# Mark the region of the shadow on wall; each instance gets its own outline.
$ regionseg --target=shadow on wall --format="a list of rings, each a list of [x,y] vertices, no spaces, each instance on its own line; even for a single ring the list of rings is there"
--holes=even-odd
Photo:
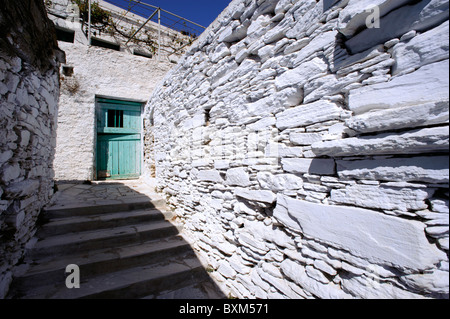
[[[48,208],[41,217],[41,223],[36,235],[37,242],[27,253],[22,268],[26,270],[14,278],[9,295],[13,299],[202,299],[222,299],[227,298],[213,281],[191,247],[180,235],[178,228],[168,221],[174,215],[165,209],[163,199],[137,191],[127,182],[100,182],[89,184],[78,184],[60,183],[52,206]],[[67,265],[75,265],[79,267],[79,288],[70,289],[65,285],[77,283],[76,272],[66,272]]]
[[[323,0],[323,6],[324,12],[330,9],[331,8],[341,0]]]
[[[2,1],[0,8],[0,160],[0,298],[4,297],[8,289],[14,267],[22,257],[26,244],[33,235],[37,218],[41,209],[49,200],[52,195],[52,186],[54,149],[53,140],[56,131],[57,105],[57,97],[59,89],[59,65],[65,60],[65,53],[59,50],[53,23],[47,17],[43,1],[18,0],[16,1]]]
[[[448,3],[430,0],[414,1],[403,0],[394,5],[388,1],[378,6],[370,7],[363,13],[355,18],[364,24],[358,25],[357,23],[351,24],[351,29],[353,34],[345,34],[347,37],[352,36],[346,42],[346,46],[351,53],[354,54],[361,52],[370,48],[377,44],[382,44],[392,39],[399,38],[413,30],[413,32],[424,32],[439,25],[448,19]]]

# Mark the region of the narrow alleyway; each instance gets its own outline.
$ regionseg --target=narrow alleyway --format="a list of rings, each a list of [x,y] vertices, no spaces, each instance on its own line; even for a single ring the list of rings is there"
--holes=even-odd
[[[179,234],[179,229],[168,221],[174,217],[165,205],[165,201],[147,185],[137,180],[131,181],[95,182],[89,185],[79,184],[60,184],[52,202],[42,215],[42,223],[19,271],[16,275],[10,293],[10,298],[49,298],[64,299],[87,298],[118,298],[207,299],[224,297],[211,280],[190,246]],[[79,266],[80,288],[67,289],[66,283],[71,273],[65,271],[68,265]]]

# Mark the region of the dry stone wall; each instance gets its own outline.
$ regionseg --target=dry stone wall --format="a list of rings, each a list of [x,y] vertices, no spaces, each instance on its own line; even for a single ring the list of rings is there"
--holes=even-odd
[[[213,276],[227,293],[240,298],[448,298],[449,202],[449,82],[448,0],[406,1],[380,0],[376,1],[256,0],[235,0],[203,34],[154,92],[146,108],[145,126],[152,129],[146,144],[146,165],[155,169],[159,187],[166,195],[184,229]]]
[[[48,203],[53,193],[53,169],[52,165],[56,140],[57,107],[59,91],[59,62],[64,59],[64,55],[58,48],[52,23],[47,18],[43,4],[38,1],[19,0],[3,2],[0,10],[0,155],[0,298],[5,297],[15,266],[23,256],[26,245],[34,234],[39,213],[44,205]]]

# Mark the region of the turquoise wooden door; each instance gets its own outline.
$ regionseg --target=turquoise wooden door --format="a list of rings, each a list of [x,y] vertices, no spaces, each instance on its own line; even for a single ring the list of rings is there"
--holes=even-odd
[[[141,103],[130,102],[105,99],[97,99],[97,175],[98,179],[127,179],[138,178],[141,174]]]

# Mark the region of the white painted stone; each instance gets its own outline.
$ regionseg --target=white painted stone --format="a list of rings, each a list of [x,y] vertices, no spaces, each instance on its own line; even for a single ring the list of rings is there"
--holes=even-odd
[[[444,238],[449,236],[449,227],[447,226],[430,226],[426,228],[426,233],[430,236],[434,238]]]
[[[262,40],[261,38],[266,32],[270,30],[270,17],[262,15],[252,21],[247,31],[247,35],[246,42],[250,44],[254,43],[261,39]]]
[[[400,42],[405,42],[410,40],[416,36],[417,35],[417,31],[415,30],[411,30],[400,37]]]
[[[410,131],[406,133],[394,134],[390,133],[373,136],[349,138],[340,140],[319,142],[312,145],[312,149],[316,156],[346,156],[369,155],[396,154],[417,154],[438,151],[444,151],[448,149],[449,145],[449,128],[448,127],[442,127],[428,128]]]
[[[5,95],[8,91],[8,87],[1,81],[4,79],[0,79],[0,95]],[[3,73],[2,74],[3,76]]]
[[[251,273],[251,280],[259,287],[265,291],[269,291],[270,290],[270,286],[266,281],[262,280],[258,272],[258,268],[255,268]]]
[[[269,143],[267,147],[266,146],[266,151],[265,153],[267,157],[287,158],[290,157],[303,157],[304,153],[303,152],[303,148],[301,147],[289,147],[287,146],[283,143]]]
[[[230,161],[226,160],[217,160],[214,162],[214,166],[216,170],[224,169],[228,169],[230,166]]]
[[[437,240],[439,247],[442,247],[440,248],[446,251],[450,251],[449,250],[450,245],[449,247],[450,240],[449,242],[449,238],[448,236],[443,238],[438,238]]]
[[[348,251],[353,255],[363,258],[371,262],[388,265],[407,271],[411,270],[415,271],[433,268],[434,264],[446,258],[444,253],[428,242],[424,232],[424,225],[420,222],[393,217],[370,210],[343,206],[331,206],[292,199],[283,195],[278,195],[276,208],[273,216],[283,223],[306,235],[338,248]]]
[[[220,274],[226,278],[233,279],[236,277],[237,273],[227,262],[223,260],[224,261],[219,262],[219,266],[217,270]]]
[[[365,77],[365,75],[357,72],[353,72],[343,77],[339,77],[333,74],[318,78],[309,82],[305,85],[304,90],[304,103],[310,103],[320,99],[324,96],[332,96],[343,92],[347,90],[349,86],[354,85],[358,85]]]
[[[5,194],[10,198],[21,197],[28,196],[32,194],[39,188],[39,184],[40,184],[38,180],[28,179],[30,180],[26,180],[11,184],[5,190]]]
[[[294,38],[301,37],[310,27],[315,25],[315,23],[323,12],[323,4],[312,0],[304,0],[296,3],[291,9],[293,15],[296,22],[292,27],[292,29],[287,33],[287,37]]]
[[[239,197],[244,198],[250,201],[254,201],[259,202],[273,204],[276,200],[276,195],[270,191],[260,190],[262,191],[254,190],[250,190],[239,187],[238,187],[236,188],[235,189],[235,195]]]
[[[303,179],[295,175],[291,174],[286,174],[274,175],[270,173],[266,172],[258,172],[257,177],[258,181],[263,189],[269,189],[273,191],[293,190],[297,190],[302,188],[303,184]]]
[[[272,126],[275,126],[276,122],[276,121],[275,117],[266,117],[260,120],[255,123],[247,125],[247,128],[252,131],[260,131],[268,128]]]
[[[258,213],[243,203],[241,202],[239,202],[235,204],[234,208],[234,212],[238,214],[244,214],[252,216],[254,216]]]
[[[20,82],[20,77],[15,74],[9,73],[7,73],[6,77],[6,81],[5,83],[9,92],[11,93],[15,93],[18,85]]]
[[[419,291],[424,291],[428,293],[449,294],[449,271],[444,271],[436,270],[431,273],[419,274],[414,274],[401,277],[401,281],[407,285],[410,286]]]
[[[303,174],[307,173],[310,174],[329,175],[333,175],[335,172],[335,163],[333,159],[317,159],[295,158],[283,158],[282,161],[283,169],[287,172],[298,174]]]
[[[263,39],[264,43],[269,44],[276,42],[284,38],[286,33],[290,28],[290,26],[289,25],[285,25],[279,24],[279,25],[268,32],[266,34]]]
[[[250,273],[251,272],[251,268],[244,265],[243,262],[242,258],[235,254],[230,258],[228,260],[229,265],[234,269],[237,273],[246,275]],[[251,281],[246,277],[241,277],[242,280]],[[247,287],[249,286],[247,283]]]
[[[309,277],[320,283],[324,284],[328,284],[330,282],[320,270],[316,269],[312,266],[309,266],[309,265],[305,267],[306,273]]]
[[[248,173],[242,168],[233,168],[235,169],[230,169],[227,171],[226,178],[226,184],[228,185],[245,187],[251,185],[251,182],[250,182]]]
[[[218,182],[223,182],[223,179],[220,174],[219,171],[215,170],[206,170],[202,171],[199,171],[197,177],[199,180],[204,181],[211,182],[215,182],[220,183]]]
[[[12,150],[7,150],[9,151],[1,152],[0,155],[0,164],[2,164],[6,162],[11,158],[13,157],[13,153]]]
[[[412,210],[419,210],[426,209],[428,206],[425,201],[427,199],[434,193],[434,190],[401,188],[393,188],[382,186],[363,185],[357,184],[348,186],[344,189],[331,190],[331,200],[337,203],[355,206],[378,209],[407,211]]]
[[[346,125],[353,130],[364,133],[392,130],[447,123],[449,122],[449,102],[447,101],[432,103],[428,103],[385,110],[377,110],[355,116],[346,121]]]
[[[309,81],[317,77],[325,75],[328,68],[327,64],[320,58],[314,58],[313,60],[306,62],[295,68],[284,73],[276,79],[275,85],[279,91],[287,87],[293,86],[301,88]]]
[[[230,47],[230,51],[232,56],[236,56],[241,51],[246,49],[246,43],[245,45],[244,41],[239,41],[238,43],[234,44]]]
[[[20,145],[23,147],[25,147],[29,144],[30,140],[31,134],[30,132],[26,130],[22,130],[20,134],[21,134],[21,140]]]
[[[291,133],[290,136],[290,141],[295,145],[311,145],[316,142],[321,141],[322,141],[322,134],[318,133]]]
[[[394,47],[392,54],[396,62],[393,68],[393,76],[414,67],[416,69],[428,64],[440,61],[449,58],[449,35],[448,31],[449,27],[449,22],[447,21],[439,26],[428,31],[418,35],[407,43],[400,43]]]
[[[327,263],[325,261],[318,259],[317,258],[314,262],[314,267],[331,276],[335,276],[337,273],[336,269],[335,269]]]
[[[327,101],[322,100],[312,103],[298,106],[287,110],[277,115],[277,121],[276,126],[281,130],[288,128],[292,128],[306,126],[311,124],[323,122],[336,119],[339,119],[342,110],[334,103]]]
[[[279,0],[277,4],[275,10],[275,14],[284,13],[286,13],[292,6],[292,4],[290,0]]]
[[[27,90],[24,88],[18,88],[16,91],[16,101],[19,107],[20,106],[29,105],[29,101],[28,94]],[[46,110],[45,111],[46,113]]]
[[[276,114],[279,109],[281,111],[289,107],[295,106],[300,104],[301,103],[303,98],[303,94],[302,90],[296,87],[290,87],[292,88],[287,88],[281,91],[276,93],[272,98],[271,103],[278,107],[277,108],[277,109],[272,112]]]
[[[425,299],[422,295],[410,292],[390,283],[372,277],[366,278],[362,276],[348,276],[341,280],[340,286],[347,291],[349,291],[356,296],[361,299],[374,299],[372,300],[381,299],[387,299],[391,300],[404,299],[410,300],[419,299]]]
[[[274,295],[275,300],[276,299],[280,299],[285,297],[282,295],[284,295],[292,299],[298,299],[298,295],[295,294],[289,286],[286,281],[283,280],[277,277],[273,276],[268,272],[267,272],[262,268],[258,268],[258,271],[261,278],[270,284],[270,286],[275,288],[282,293],[284,293],[280,296]],[[267,264],[263,264],[263,266],[265,265],[269,265]]]
[[[223,58],[230,55],[231,53],[227,46],[223,43],[216,47],[216,48],[214,52],[211,56],[211,61],[214,63],[216,63]]]
[[[236,54],[235,59],[236,62],[239,63],[243,62],[250,54],[249,50],[245,49],[242,49]]]
[[[300,65],[304,60],[313,56],[318,52],[326,50],[329,47],[335,44],[337,33],[337,31],[330,31],[323,33],[316,37],[307,45],[301,50],[299,52],[293,62],[293,66],[296,67]]]
[[[298,51],[305,47],[310,41],[310,39],[308,38],[304,38],[294,42],[285,48],[287,49],[284,50],[284,54],[287,55],[294,52]]]
[[[432,206],[432,210],[441,213],[448,214],[449,212],[449,200],[439,200],[435,199],[437,200],[431,200],[430,202]],[[448,163],[449,162],[445,163],[448,164]]]
[[[332,283],[324,284],[318,282],[307,275],[304,267],[293,261],[286,259],[281,264],[281,269],[284,274],[299,285],[311,293],[323,299],[349,299],[353,297],[351,295],[347,294],[343,291],[336,285]]]
[[[298,92],[297,90],[288,89],[271,96],[267,97],[259,100],[255,102],[247,104],[240,114],[240,118],[241,120],[243,115],[256,117],[257,116],[264,116],[266,117],[279,112],[285,109],[286,107],[298,104],[301,100],[302,96]]]
[[[210,75],[210,78],[212,89],[214,89],[228,82],[232,76],[233,74],[233,70],[237,69],[238,65],[237,64],[234,60],[232,60],[225,63],[227,61],[222,61],[218,64],[219,66],[215,71],[214,73]]]
[[[233,255],[236,250],[236,246],[228,242],[220,242],[222,243],[217,243],[217,245],[215,245],[215,247],[225,254],[229,256]]]
[[[353,161],[341,160],[337,160],[337,171],[340,178],[347,179],[375,180],[394,181],[418,182],[439,183],[449,183],[449,162],[447,156],[432,156],[429,157],[395,158],[367,160],[357,160]]]
[[[449,94],[448,90],[449,84],[449,63],[446,59],[445,61],[435,63],[427,65],[412,73],[394,78],[389,82],[362,87],[355,90],[351,90],[349,94],[349,109],[355,112],[355,114],[360,114],[375,109],[383,109],[422,104],[433,102],[449,101]],[[433,94],[428,93],[433,92]]]
[[[196,168],[205,167],[209,166],[210,164],[211,163],[209,159],[201,158],[202,159],[193,160],[192,163],[192,167]]]
[[[447,206],[447,212],[445,213],[432,213],[424,214],[416,213],[420,216],[424,218],[429,219],[424,223],[428,226],[441,226],[439,225],[448,226],[449,224],[449,217],[448,213],[449,211]]]
[[[14,164],[6,165],[3,168],[1,179],[3,182],[7,183],[19,177],[21,173],[21,170],[19,164],[15,163]]]
[[[236,42],[246,37],[247,33],[248,25],[242,25],[236,27],[230,26],[224,30],[222,32],[219,36],[218,41],[221,42]]]

